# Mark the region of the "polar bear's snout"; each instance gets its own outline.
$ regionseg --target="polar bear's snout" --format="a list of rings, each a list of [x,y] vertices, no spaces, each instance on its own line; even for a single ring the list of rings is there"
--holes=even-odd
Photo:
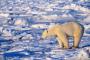
[[[44,39],[47,38],[48,31],[46,30],[42,33],[42,37],[40,38]]]

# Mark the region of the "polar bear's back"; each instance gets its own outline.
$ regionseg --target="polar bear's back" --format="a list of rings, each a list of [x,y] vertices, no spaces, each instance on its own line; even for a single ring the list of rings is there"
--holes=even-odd
[[[54,26],[52,27],[55,29],[59,28],[60,31],[65,32],[65,34],[70,35],[68,36],[72,36],[75,30],[76,32],[77,30],[80,31],[81,30],[83,34],[83,29],[84,29],[82,25],[76,22],[69,22],[67,23],[61,24],[57,24]]]
[[[70,22],[68,23],[62,24],[63,28],[62,26],[63,31],[70,35],[71,37],[72,35],[75,31],[83,31],[80,33],[83,33],[84,29],[84,28],[80,23],[74,22]]]

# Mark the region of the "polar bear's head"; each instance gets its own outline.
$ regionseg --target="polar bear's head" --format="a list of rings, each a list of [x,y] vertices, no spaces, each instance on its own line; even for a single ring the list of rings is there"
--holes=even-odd
[[[48,35],[48,31],[46,30],[44,30],[42,34],[42,38],[45,39]]]
[[[55,35],[53,29],[49,28],[48,30],[44,30],[42,34],[42,38],[44,39],[51,36]]]

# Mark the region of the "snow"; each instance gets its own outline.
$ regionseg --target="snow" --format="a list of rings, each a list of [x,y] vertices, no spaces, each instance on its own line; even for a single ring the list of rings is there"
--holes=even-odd
[[[0,17],[8,17],[9,15],[10,14],[0,13]]]
[[[87,18],[86,18],[82,21],[85,23],[90,23],[90,15],[88,15]]]
[[[47,28],[48,25],[44,24],[35,24],[30,27],[32,28]]]
[[[59,18],[58,17],[57,15],[48,15],[50,16],[45,15],[45,17],[43,14],[42,18],[46,20],[51,20]]]
[[[80,6],[79,6],[75,4],[70,4],[72,5],[67,5],[62,8],[65,9],[70,9],[82,11],[85,13],[89,13],[90,15],[90,10],[87,8]]]
[[[1,0],[0,3],[0,59],[3,60],[90,60],[90,11],[89,7],[86,6],[88,4],[83,2],[89,2],[89,0],[78,0],[74,2],[73,0],[38,0],[11,0],[5,1],[7,0]],[[56,38],[54,37],[52,37],[45,39],[42,40],[41,38],[42,32],[46,29],[51,27],[56,24],[61,24],[69,21],[76,21],[82,24],[85,28],[84,36],[82,38],[80,43],[79,48],[73,49],[75,48],[69,49],[64,49],[60,47],[58,43]],[[71,37],[70,40],[70,46],[72,46],[73,42]],[[85,6],[82,6],[83,3]]]

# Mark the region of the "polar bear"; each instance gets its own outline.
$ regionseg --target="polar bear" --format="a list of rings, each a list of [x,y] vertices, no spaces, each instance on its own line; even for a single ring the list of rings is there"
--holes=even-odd
[[[65,48],[71,48],[69,46],[68,37],[71,37],[69,36],[73,37],[74,41],[73,43],[73,47],[76,48],[79,46],[79,41],[80,43],[81,38],[83,35],[84,31],[84,27],[80,24],[76,22],[67,22],[69,23],[59,24],[55,24],[55,25],[51,27],[46,30],[44,30],[42,34],[42,38],[44,39],[51,36],[54,36],[59,39],[58,40],[59,45],[61,45]]]

